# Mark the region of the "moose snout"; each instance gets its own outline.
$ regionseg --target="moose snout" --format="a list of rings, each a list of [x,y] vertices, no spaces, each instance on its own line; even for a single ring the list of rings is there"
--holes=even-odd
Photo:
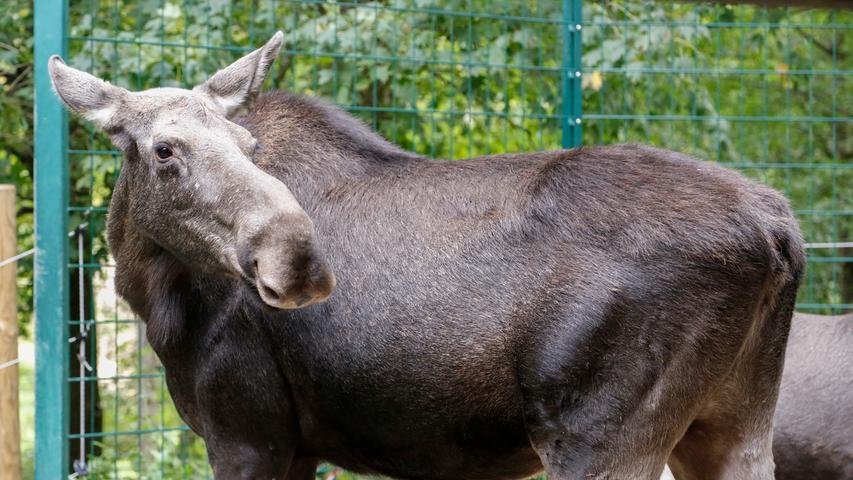
[[[317,255],[312,248],[307,251],[301,250],[284,256],[274,253],[258,254],[253,261],[253,270],[256,286],[261,299],[272,308],[291,309],[299,308],[324,301],[333,291],[335,284],[335,278],[326,262]]]
[[[272,307],[282,309],[296,309],[324,301],[333,291],[336,281],[329,265],[315,244],[310,221],[284,221],[271,222],[257,232],[245,245],[241,260],[245,276],[253,281],[259,295],[263,302]]]

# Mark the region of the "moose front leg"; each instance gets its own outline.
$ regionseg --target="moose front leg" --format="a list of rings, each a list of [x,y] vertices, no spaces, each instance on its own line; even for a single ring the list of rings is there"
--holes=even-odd
[[[214,479],[239,480],[284,480],[288,479],[287,473],[293,460],[293,448],[284,451],[271,444],[265,445],[255,442],[240,441],[234,438],[215,438],[206,440],[209,460],[213,469]]]
[[[261,480],[314,480],[318,461],[313,458],[297,457],[293,455],[293,448],[281,449],[271,444],[266,446],[226,440],[207,442],[209,457],[213,470],[215,479]]]
[[[294,458],[291,463],[285,480],[314,480],[318,463],[316,459],[310,458]]]
[[[250,394],[244,397],[234,398],[220,390],[216,393],[208,393],[206,405],[202,430],[215,480],[291,480],[289,473],[292,469],[304,469],[302,459],[295,459],[298,438],[296,424],[288,401],[264,403],[260,393],[252,397],[250,388],[246,387]]]
[[[265,344],[253,331],[244,332],[222,340],[206,357],[206,367],[196,378],[196,394],[197,404],[193,410],[199,419],[200,432],[204,438],[216,480],[288,480],[291,465],[299,463],[294,460],[299,440],[298,427],[288,384],[275,367],[275,361],[263,355],[264,351],[256,346]]]

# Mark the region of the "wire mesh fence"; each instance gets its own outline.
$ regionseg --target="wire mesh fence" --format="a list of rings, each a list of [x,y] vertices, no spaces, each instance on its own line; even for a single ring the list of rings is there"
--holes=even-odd
[[[634,9],[616,9],[591,3],[585,4],[586,26],[584,62],[584,144],[640,141],[679,150],[732,167],[785,193],[791,199],[807,242],[833,243],[851,239],[853,220],[853,168],[851,143],[853,104],[849,47],[852,17],[850,11],[768,9],[746,6],[724,6],[645,3]],[[824,248],[811,250],[806,280],[798,298],[798,309],[826,313],[851,308],[851,249]]]
[[[559,148],[577,143],[592,144],[634,141],[680,150],[731,166],[789,195],[809,242],[836,242],[853,238],[853,98],[851,94],[853,13],[848,11],[779,9],[638,1],[583,4],[583,20],[578,16],[579,0],[392,0],[380,2],[177,0],[72,0],[62,34],[68,63],[132,90],[163,86],[190,87],[267,39],[275,30],[285,31],[285,46],[266,86],[325,97],[348,109],[396,144],[432,157],[459,159],[477,155]],[[66,318],[58,319],[71,337],[90,327],[81,369],[76,344],[53,355],[64,366],[63,387],[40,401],[63,410],[61,440],[70,457],[60,462],[63,474],[74,473],[73,459],[85,459],[86,474],[93,478],[210,478],[203,443],[186,429],[172,406],[158,361],[144,341],[144,327],[115,295],[111,284],[114,270],[104,236],[106,211],[121,159],[106,137],[75,117],[70,122],[63,157],[71,171],[67,194],[68,229],[84,224],[83,255],[78,257],[76,238],[62,257],[71,306]],[[828,248],[811,251],[807,276],[797,304],[802,309],[823,313],[853,308],[853,256],[850,249]],[[583,36],[583,56],[573,50],[572,36]],[[44,470],[38,478],[56,478]]]

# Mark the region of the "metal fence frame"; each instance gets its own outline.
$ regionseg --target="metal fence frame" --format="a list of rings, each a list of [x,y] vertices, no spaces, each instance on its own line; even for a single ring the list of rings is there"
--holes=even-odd
[[[54,54],[65,55],[67,47],[68,4],[66,0],[39,0],[35,2],[34,29],[36,36],[34,61],[35,65],[35,224],[36,240],[34,296],[36,329],[36,478],[43,479],[65,478],[68,461],[67,435],[68,431],[67,401],[68,397],[68,329],[69,299],[67,262],[67,207],[69,174],[66,154],[67,148],[67,114],[53,92],[47,70],[48,60]]]

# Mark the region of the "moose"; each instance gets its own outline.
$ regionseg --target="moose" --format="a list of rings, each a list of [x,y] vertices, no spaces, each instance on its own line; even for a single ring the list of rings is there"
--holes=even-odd
[[[284,92],[259,93],[284,39],[280,31],[267,42],[191,90],[161,87],[134,93],[66,65],[57,55],[47,65],[57,94],[67,107],[106,132],[125,157],[113,191],[108,220],[108,242],[116,263],[116,290],[146,323],[147,338],[165,368],[167,385],[181,417],[205,442],[215,479],[311,479],[319,461],[329,461],[354,471],[411,479],[520,479],[544,470],[551,479],[651,479],[659,476],[668,460],[679,479],[772,479],[772,422],[796,291],[804,268],[803,240],[785,197],[734,172],[672,151],[636,145],[605,146],[448,161],[429,159],[394,146],[344,111],[321,100]]]
[[[853,378],[850,374],[850,366],[853,359],[853,312],[842,315],[820,315],[794,313],[785,358],[785,364],[774,421],[773,449],[776,465],[776,478],[780,480],[798,480],[806,478],[818,478],[822,480],[853,480]]]

